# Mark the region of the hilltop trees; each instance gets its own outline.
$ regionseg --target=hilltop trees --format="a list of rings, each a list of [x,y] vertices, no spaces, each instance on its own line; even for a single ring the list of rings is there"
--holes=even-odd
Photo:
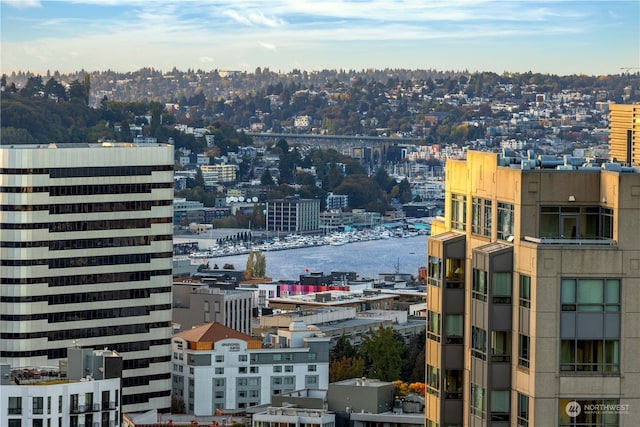
[[[354,347],[343,332],[330,354],[330,382],[363,376],[389,381],[399,380],[413,382],[419,382],[424,380],[424,343],[425,337],[424,333],[414,336],[407,345],[402,338],[396,333],[392,327],[388,328],[381,326],[376,329],[370,329],[369,334],[364,337],[359,348]]]

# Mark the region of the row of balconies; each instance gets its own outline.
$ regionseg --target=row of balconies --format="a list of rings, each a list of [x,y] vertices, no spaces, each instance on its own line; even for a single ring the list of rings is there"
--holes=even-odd
[[[70,412],[73,413],[97,412],[103,411],[112,410],[116,409],[116,401],[110,401],[108,402],[103,402],[102,405],[99,403],[95,403],[91,405],[80,405],[70,407]]]

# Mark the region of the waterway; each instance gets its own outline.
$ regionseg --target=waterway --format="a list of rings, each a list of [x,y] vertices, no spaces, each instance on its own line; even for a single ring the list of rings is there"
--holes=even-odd
[[[384,239],[350,243],[338,246],[329,245],[264,252],[266,263],[266,275],[276,280],[285,279],[298,279],[300,275],[309,272],[321,272],[328,274],[333,271],[355,272],[362,277],[377,278],[380,273],[392,273],[396,271],[411,274],[417,277],[419,267],[426,265],[426,249],[427,235],[422,236]],[[245,269],[248,254],[212,258],[208,260],[211,269],[217,264],[221,269],[224,264],[231,264],[237,269]]]

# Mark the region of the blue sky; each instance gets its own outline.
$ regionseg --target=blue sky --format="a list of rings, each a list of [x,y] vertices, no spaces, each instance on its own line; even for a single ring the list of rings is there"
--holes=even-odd
[[[383,0],[133,0],[74,0],[70,1],[0,0],[0,69],[4,72],[27,70],[43,73],[50,71],[104,70],[133,71],[145,66],[160,69],[247,70],[267,67],[274,71],[335,69],[398,68],[508,72],[528,71],[561,74],[619,74],[622,67],[640,67],[640,1],[585,1]]]

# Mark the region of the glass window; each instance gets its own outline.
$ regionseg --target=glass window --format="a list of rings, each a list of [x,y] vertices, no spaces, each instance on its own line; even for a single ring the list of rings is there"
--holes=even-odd
[[[224,362],[224,356],[222,355],[216,355],[215,358],[215,362],[220,363]]]
[[[518,345],[518,365],[524,367],[529,368],[530,362],[529,348],[530,340],[529,335],[519,334]]]
[[[511,348],[511,331],[492,331],[491,342],[491,360],[494,362],[510,362]]]
[[[428,310],[427,315],[427,338],[440,342],[441,329],[440,322],[440,315],[439,313]]]
[[[478,385],[471,382],[471,392],[470,390],[471,397],[470,401],[471,413],[483,419],[485,418],[486,412],[485,389]]]
[[[214,374],[220,375],[224,374],[224,368],[222,367],[216,367],[214,372],[216,373]]]
[[[518,398],[517,417],[517,427],[529,427],[529,396],[519,393],[517,393]]]
[[[436,257],[430,256],[428,264],[428,284],[439,287],[441,286],[440,282],[442,278],[442,260]]]
[[[457,259],[451,258],[446,260],[446,272],[447,288],[464,288],[465,270],[465,259]]]
[[[610,372],[614,373],[619,372],[619,340],[584,340],[571,339],[567,340],[561,340],[560,359],[560,371],[589,372]]]
[[[44,401],[43,397],[39,396],[34,396],[32,399],[32,406],[33,414],[43,414],[44,410]]]
[[[492,293],[493,295],[492,302],[498,304],[511,304],[512,288],[512,276],[510,272],[497,272],[493,274]]]
[[[591,279],[587,278],[575,279],[564,278],[561,282],[561,303],[562,311],[605,311],[620,312],[620,279]]]
[[[519,297],[520,303],[519,305],[522,307],[530,308],[531,292],[531,280],[529,276],[523,275],[522,274],[519,276],[520,280],[520,293]]]
[[[466,223],[466,196],[458,194],[452,194],[451,205],[451,228],[465,231]]]
[[[514,205],[508,203],[498,202],[498,211],[497,238],[501,240],[507,240],[513,236],[513,232]]]
[[[492,200],[477,198],[472,198],[472,222],[471,233],[491,237],[491,220]]]
[[[274,361],[278,361],[282,360],[282,355],[279,353],[275,353],[277,354],[273,354],[273,359]]]
[[[491,421],[509,421],[510,404],[510,400],[509,398],[510,394],[510,390],[491,390]]]
[[[487,342],[486,341],[487,337],[486,330],[472,325],[472,356],[479,358],[486,361],[487,346]]]
[[[427,364],[426,376],[427,384],[427,392],[435,396],[439,396],[440,384],[440,369],[431,365]]]
[[[447,314],[445,318],[445,329],[446,343],[453,344],[463,344],[463,333],[464,325],[463,314]]]
[[[8,399],[8,414],[11,415],[17,415],[22,413],[22,398],[20,397],[11,397],[11,395]]]
[[[487,272],[477,269],[473,269],[473,273],[472,294],[473,298],[482,301],[487,301]]]
[[[463,370],[445,370],[444,385],[444,391],[446,399],[462,399],[463,387]]]
[[[239,362],[247,362],[248,360],[248,356],[246,354],[242,354],[238,356],[238,358]]]
[[[280,373],[278,372],[282,372],[282,366],[274,365],[273,368],[273,372]]]

